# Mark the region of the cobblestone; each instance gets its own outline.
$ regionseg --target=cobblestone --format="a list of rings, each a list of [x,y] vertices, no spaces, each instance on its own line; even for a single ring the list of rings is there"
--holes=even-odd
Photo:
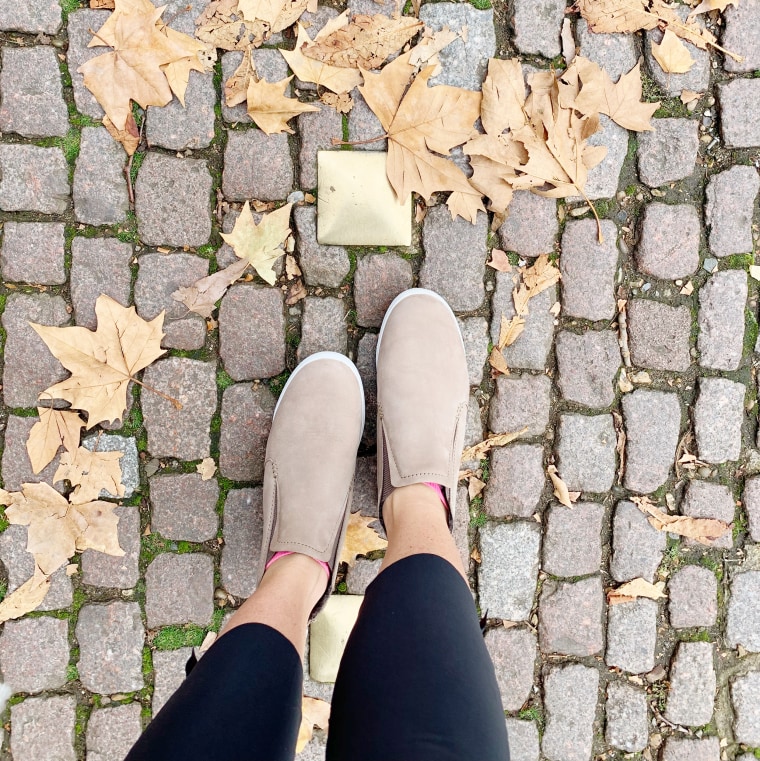
[[[522,257],[536,257],[543,253],[553,253],[559,228],[556,199],[543,197],[529,191],[516,191],[508,208],[508,216],[498,230],[502,247],[508,251],[513,251]],[[532,301],[531,311],[534,305]]]
[[[72,81],[74,100],[77,110],[81,113],[97,121],[103,120],[104,112],[91,93],[84,85],[84,75],[78,72],[79,67],[96,56],[100,55],[104,52],[100,46],[89,48],[88,44],[93,37],[89,30],[96,30],[101,28],[110,15],[110,11],[106,10],[78,9],[69,14],[67,26],[68,34],[67,65]]]
[[[709,723],[712,718],[716,687],[716,675],[713,663],[714,655],[714,645],[709,642],[680,642],[670,673],[670,686],[665,715],[667,719],[675,723],[687,726],[701,726]]]
[[[232,286],[222,300],[219,311],[220,355],[226,371],[235,381],[273,377],[285,370],[285,334],[284,301],[282,293],[276,289],[255,287],[242,284]]]
[[[490,476],[484,495],[484,507],[489,514],[495,517],[504,517],[511,516],[528,518],[537,510],[546,480],[543,464],[543,449],[540,445],[514,444],[510,446],[495,449],[492,454]]]
[[[288,64],[278,50],[262,48],[252,51],[257,73],[260,77],[270,82],[277,82],[288,77]],[[231,123],[249,124],[253,121],[248,114],[245,101],[233,107],[226,106],[226,99],[222,96],[221,101],[222,115],[224,120]],[[228,79],[235,71],[242,61],[243,51],[232,51],[222,54],[222,74],[225,85]],[[292,84],[286,91],[286,95],[290,96],[292,92]]]
[[[621,501],[616,506],[613,522],[613,550],[610,565],[611,577],[620,583],[641,577],[652,583],[666,547],[666,534],[652,527],[643,512],[631,502]]]
[[[602,504],[578,502],[570,509],[564,506],[555,504],[546,512],[542,569],[553,575],[561,577],[574,577],[598,572],[602,561],[601,533],[605,510]]]
[[[610,682],[607,687],[606,714],[606,725],[605,738],[608,744],[615,748],[631,753],[644,750],[648,743],[648,728],[646,695],[644,691],[630,684],[622,682]]]
[[[668,737],[665,742],[662,758],[662,761],[719,761],[720,755],[720,745],[717,737],[710,737],[702,739],[678,739],[674,737]]]
[[[640,242],[636,252],[637,267],[643,272],[653,277],[672,280],[686,277],[694,273],[699,265],[700,225],[699,218],[696,208],[687,204],[673,205],[655,202],[648,205],[645,211]]]
[[[539,640],[542,653],[548,654],[571,655],[582,657],[596,654],[602,651],[604,644],[602,620],[604,601],[604,594],[600,576],[595,576],[576,582],[555,581],[548,579],[544,581],[539,604]]]
[[[40,45],[31,47],[15,47],[3,46],[2,51],[2,72],[0,76],[0,96],[2,100],[0,107],[0,131],[20,134],[25,137],[41,137],[64,136],[68,130],[67,106],[64,100],[56,52],[52,46]]]
[[[140,516],[138,507],[124,505],[116,508],[114,513],[119,517],[118,530],[119,545],[125,552],[124,557],[113,556],[94,550],[85,550],[81,557],[82,580],[86,584],[99,587],[113,587],[123,589],[135,588],[139,578],[140,530]]]
[[[743,417],[746,388],[742,383],[734,382],[724,378],[699,378],[699,392],[694,411],[695,432],[699,459],[712,463],[719,463],[738,460],[741,448],[741,429]]]
[[[560,269],[563,283],[562,298],[563,312],[570,316],[592,320],[610,319],[615,315],[614,281],[617,269],[618,253],[615,243],[618,234],[614,223],[608,220],[602,220],[601,227],[605,243],[599,244],[597,237],[597,226],[593,219],[568,221],[562,237],[562,255],[560,259]]]
[[[754,203],[760,190],[760,178],[755,168],[746,166],[735,166],[711,177],[706,189],[705,219],[710,228],[709,245],[712,254],[720,257],[753,251],[752,230],[752,221],[754,210]]]
[[[485,364],[488,356],[488,347],[489,337],[487,320],[482,317],[471,317],[458,320],[460,332],[464,343],[470,386],[478,386],[482,382]]]
[[[184,647],[170,651],[154,651],[152,655],[154,674],[154,688],[151,706],[153,717],[157,714],[174,692],[178,689],[185,677],[185,666],[192,653],[192,648]]]
[[[727,270],[714,273],[702,287],[699,292],[700,307],[698,321],[699,328],[698,347],[700,354],[700,364],[704,367],[721,370],[737,370],[742,357],[744,338],[744,315],[748,292],[747,275],[744,270]]]
[[[640,598],[633,601],[610,605],[608,610],[606,662],[609,667],[616,667],[634,674],[647,672],[654,668],[657,633],[657,603],[652,600]]]
[[[603,146],[607,148],[607,153],[600,163],[588,170],[588,176],[584,191],[587,198],[594,200],[613,197],[618,189],[620,173],[627,154],[629,134],[627,130],[617,124],[603,113],[600,117],[601,130],[588,137],[587,144],[591,146]],[[574,196],[573,200],[581,200],[582,196]]]
[[[264,201],[284,200],[294,188],[294,167],[289,148],[287,134],[283,133],[268,135],[259,130],[250,129],[246,131],[229,131],[224,157],[224,168],[222,182],[222,190],[228,201],[241,201],[253,198]]]
[[[715,574],[707,568],[694,565],[687,565],[675,573],[671,578],[668,585],[670,625],[675,628],[708,627],[715,625],[718,611],[717,598],[717,580]]]
[[[0,29],[14,31],[34,33],[55,34],[61,27],[61,8],[57,0],[28,0],[23,3],[4,4],[0,10]]]
[[[78,667],[80,681],[85,688],[100,694],[108,694],[138,690],[144,686],[142,670],[142,649],[145,638],[139,603],[120,601],[105,604],[86,604],[79,613],[76,628],[76,636],[80,651]]]
[[[480,609],[489,611],[489,616],[515,621],[526,620],[530,615],[536,588],[539,561],[540,529],[535,523],[517,522],[508,524],[487,523],[480,531],[480,540],[482,561],[478,568]]]
[[[21,692],[34,693],[63,686],[67,680],[66,673],[70,655],[68,639],[68,622],[64,619],[43,616],[38,618],[26,618],[6,622],[0,640],[0,666],[4,683],[15,693]]]
[[[760,671],[751,671],[746,674],[735,679],[731,684],[731,696],[735,714],[734,728],[735,732],[735,741],[751,746],[760,746]]]
[[[30,145],[2,144],[0,148],[0,209],[10,212],[17,211],[30,211],[45,214],[63,214],[69,206],[70,189],[68,175],[68,168],[62,149],[55,147],[47,148]]]
[[[293,214],[298,240],[299,262],[307,285],[321,285],[338,288],[349,273],[351,266],[346,249],[341,246],[323,246],[318,243],[316,237],[316,210],[313,204],[295,208]],[[360,276],[358,267],[355,275],[354,284],[355,297],[358,302]],[[358,305],[356,313],[361,314]]]
[[[224,507],[223,522],[225,541],[222,551],[221,568],[221,584],[227,592],[241,598],[246,598],[255,590],[259,571],[258,567],[263,531],[262,487],[238,489],[229,491]]]
[[[480,307],[484,297],[483,282],[485,270],[488,221],[485,214],[479,213],[474,225],[460,218],[452,220],[449,210],[444,206],[437,206],[428,210],[423,225],[423,239],[426,256],[420,273],[420,286],[435,291],[445,298],[454,311],[470,311]]]
[[[559,425],[559,443],[557,448],[558,468],[561,476],[570,490],[597,493],[606,492],[611,488],[615,477],[616,449],[616,437],[612,417],[608,415],[589,416],[577,414],[561,414]]]
[[[723,66],[727,72],[751,72],[760,69],[760,52],[755,43],[760,37],[760,9],[756,2],[750,2],[739,6],[732,6],[724,11],[725,30],[722,36],[721,44],[727,49],[737,54],[742,60],[736,60],[726,55]]]
[[[663,370],[680,372],[688,369],[690,365],[689,347],[691,328],[691,313],[687,306],[673,307],[647,299],[631,299],[627,305],[631,359],[635,366],[657,370]]]
[[[199,473],[186,473],[184,474],[158,475],[150,478],[151,528],[166,538],[196,542],[201,542],[215,538],[218,526],[218,517],[216,511],[216,505],[219,495],[219,488],[215,479],[203,480]]]
[[[376,437],[377,389],[375,355],[376,357],[377,334],[366,333],[360,340],[357,348],[356,365],[363,383],[365,399],[365,426],[362,441],[362,447],[375,447]]]
[[[311,105],[316,105],[320,111],[303,113],[298,116],[298,129],[301,136],[299,157],[300,173],[300,187],[305,188],[315,188],[317,184],[317,152],[323,150],[334,150],[332,139],[342,140],[342,115],[335,108],[317,102]]]
[[[208,147],[214,139],[215,131],[215,116],[216,90],[214,86],[212,72],[205,73],[191,71],[189,77],[184,106],[175,97],[168,105],[161,107],[152,106],[148,109],[146,124],[146,139],[149,147],[157,146],[176,151],[195,150]]]
[[[556,338],[556,350],[559,373],[558,382],[561,393],[565,399],[589,407],[603,408],[611,405],[615,399],[614,384],[621,362],[617,336],[611,331],[588,331],[580,335],[567,331],[561,331]]]
[[[67,280],[64,265],[64,224],[55,222],[29,223],[6,221],[3,226],[3,236],[0,260],[4,280],[50,285],[61,284]]]
[[[698,480],[691,480],[688,484],[681,509],[684,515],[697,518],[714,518],[729,524],[733,523],[735,508],[733,497],[730,489],[726,486]],[[731,530],[718,539],[710,541],[710,546],[726,549],[732,548],[733,544]],[[687,545],[698,546],[704,546],[691,539],[686,539]]]
[[[638,162],[639,174],[643,182],[652,187],[657,187],[689,177],[694,172],[699,144],[698,135],[698,122],[692,119],[672,118],[653,119],[653,131],[639,133]],[[669,75],[675,78],[679,75]]]
[[[745,509],[748,515],[749,523],[749,534],[753,541],[760,542],[760,477],[756,476],[746,480],[743,501]]]
[[[552,667],[545,678],[545,693],[544,702],[546,713],[546,727],[542,740],[542,752],[549,761],[588,761],[591,757],[593,741],[593,726],[597,703],[599,675],[596,669],[586,667],[579,664]]]
[[[157,556],[150,564],[145,573],[146,588],[145,597],[145,610],[148,629],[166,625],[192,623],[207,627],[211,622],[213,611],[213,594],[214,586],[212,556],[200,553],[177,554],[165,553]]]
[[[755,102],[760,95],[760,81],[753,79],[736,79],[736,80],[718,85],[718,98],[721,109],[721,131],[723,139],[727,147],[740,148],[760,146],[760,122],[754,118],[752,110],[747,108],[747,104]]]
[[[522,376],[501,376],[497,379],[495,395],[492,402],[489,423],[493,432],[518,432],[524,428],[529,428],[521,437],[535,437],[543,435],[549,421],[551,394],[551,381],[546,375],[524,375]]]
[[[377,466],[376,457],[372,456],[357,457],[354,481],[354,487],[352,504],[351,508],[352,512],[360,512],[364,515],[378,517],[377,492]]]
[[[334,297],[315,297],[307,296],[304,300],[301,335],[301,341],[297,350],[297,358],[299,362],[312,354],[322,351],[333,351],[346,355],[347,349],[347,333],[345,307],[342,300]]]
[[[566,7],[558,0],[543,0],[539,3],[519,0],[515,3],[512,22],[515,30],[515,45],[521,53],[539,55],[550,59],[560,54],[560,33]]]
[[[518,711],[529,698],[532,689],[535,663],[538,655],[537,648],[536,635],[527,628],[509,628],[498,627],[488,630],[485,636],[486,646],[493,662],[504,708],[508,711]]]
[[[379,327],[388,308],[395,297],[405,290],[412,287],[414,278],[411,265],[407,260],[392,254],[384,253],[382,254],[370,254],[359,260],[354,279],[354,296],[357,314],[357,324],[367,327]]]
[[[270,390],[264,385],[236,384],[225,389],[222,402],[222,422],[219,446],[219,467],[222,475],[233,480],[244,481],[259,481],[263,478],[266,444],[270,429],[276,401]]]
[[[379,559],[375,560],[371,560],[364,558],[357,558],[355,565],[348,568],[346,578],[347,590],[348,594],[359,595],[365,594],[368,586],[377,577],[382,561]]]
[[[617,82],[621,75],[628,73],[636,64],[637,56],[633,36],[622,34],[603,34],[591,32],[585,20],[580,18],[576,22],[576,37],[581,55],[596,63],[605,70],[613,81]]]
[[[19,761],[75,761],[76,757],[74,747],[76,712],[76,699],[72,696],[28,698],[21,703],[12,706],[10,714],[11,724],[10,750],[13,758]]]
[[[82,446],[90,451],[112,452],[117,451],[123,455],[118,461],[121,472],[121,478],[124,489],[123,498],[129,498],[140,485],[138,457],[135,438],[99,433],[82,441]],[[119,495],[110,492],[103,487],[99,493],[99,498],[118,499]]]
[[[507,718],[506,723],[507,727],[510,756],[511,761],[539,761],[539,734],[535,722],[531,721]]]
[[[80,222],[93,226],[114,225],[126,221],[130,207],[126,181],[123,171],[125,164],[125,153],[121,146],[112,138],[104,127],[83,127],[81,135],[80,150],[76,162],[73,184],[73,197],[75,218]]]
[[[158,390],[180,402],[182,409],[178,411],[171,402],[154,393],[146,392],[141,397],[145,428],[148,436],[148,449],[154,457],[174,457],[185,460],[202,459],[210,454],[210,425],[216,406],[215,368],[213,364],[188,358],[172,357],[155,362],[144,373],[144,384]]]
[[[732,581],[729,601],[726,634],[726,641],[731,648],[741,645],[750,652],[760,652],[760,571],[749,571],[735,575]]]
[[[124,758],[138,738],[142,731],[141,714],[141,705],[135,702],[124,705],[92,710],[87,725],[87,761],[119,761]]]
[[[212,179],[205,160],[169,157],[148,151],[140,168],[135,185],[135,211],[138,221],[138,230],[141,240],[148,245],[189,246],[201,246],[208,242],[211,231],[211,217],[210,198]]]

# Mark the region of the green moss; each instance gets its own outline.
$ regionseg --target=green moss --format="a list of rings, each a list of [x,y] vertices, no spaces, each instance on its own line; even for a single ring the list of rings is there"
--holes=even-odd
[[[77,666],[73,664],[68,664],[66,671],[66,681],[71,682],[75,681],[79,679],[79,674]]]
[[[748,522],[747,517],[743,509],[737,506],[735,516],[733,523],[733,529],[732,534],[734,542],[740,537],[748,533]]]
[[[157,555],[171,551],[170,541],[161,536],[158,532],[152,532],[151,534],[141,537],[141,552],[145,558],[148,565]]]
[[[649,102],[661,101],[663,99],[664,95],[658,84],[656,82],[652,77],[643,71],[641,73],[643,100]]]
[[[85,732],[86,727],[90,714],[90,707],[82,704],[77,704],[76,711],[75,733],[77,737],[83,736]]]
[[[722,563],[710,555],[704,555],[699,558],[699,565],[712,571],[716,576],[719,581],[722,580],[724,573]]]
[[[206,630],[196,625],[189,624],[184,626],[175,625],[162,628],[156,635],[152,643],[154,648],[159,651],[168,650],[175,650],[184,647],[196,647],[201,644],[205,636]]]
[[[206,258],[211,258],[216,252],[217,248],[212,244],[206,244],[199,247],[196,251],[199,256]]]
[[[745,309],[745,321],[744,344],[744,354],[751,354],[754,350],[758,338],[759,328],[757,319],[750,309]]]
[[[343,143],[348,143],[350,140],[349,128],[348,117],[346,114],[342,114],[342,139]],[[352,150],[352,146],[344,144],[340,146],[341,150]]]
[[[485,526],[487,519],[487,515],[483,508],[483,500],[481,496],[478,496],[471,500],[469,505],[470,519],[469,525],[473,528],[479,528]]]
[[[290,375],[290,371],[286,371],[271,379],[268,385],[275,397],[279,397]]]
[[[536,723],[540,736],[543,735],[545,724],[545,719],[543,711],[539,706],[530,706],[529,708],[521,710],[518,714],[518,717],[523,720],[532,721]]]
[[[337,586],[337,592],[342,594],[346,594],[347,592],[347,584],[344,582],[340,582]]]
[[[103,126],[101,122],[77,111],[74,108],[73,113],[70,113],[69,118],[70,123],[76,128],[80,129],[84,127],[98,127]]]
[[[0,582],[0,600],[6,599],[5,598],[7,594],[7,589],[8,587],[6,582]],[[7,520],[6,523],[7,525]]]
[[[750,265],[754,265],[754,255],[751,253],[746,253],[744,254],[736,254],[725,257],[721,261],[721,269],[741,269],[748,270]]]
[[[635,185],[628,185],[625,189],[625,191],[626,195],[630,197],[635,195],[637,191],[637,186]]]
[[[490,473],[490,464],[489,459],[485,458],[480,460],[480,465],[482,472],[481,480],[485,482],[489,481]]]
[[[693,632],[680,632],[680,640],[687,642],[708,642],[712,641],[710,633],[705,629],[700,629]]]
[[[684,118],[688,118],[690,114],[687,108],[677,96],[670,98],[662,98],[660,102],[660,106],[654,113],[655,118],[673,117]]]
[[[211,421],[210,430],[212,434],[216,434],[220,433],[221,429],[222,421],[220,413],[215,413]]]
[[[64,23],[67,20],[70,13],[82,7],[84,7],[80,1],[81,0],[59,0],[61,7],[63,15]]]
[[[489,0],[469,0],[472,6],[479,10],[487,10],[493,8]]]
[[[136,180],[139,170],[146,156],[147,155],[145,151],[136,151],[132,158],[132,162],[130,168],[130,178],[132,183],[134,184]]]
[[[610,199],[603,199],[592,202],[595,210],[600,218],[608,218],[614,210],[615,206],[615,202]]]
[[[144,646],[142,654],[142,671],[144,676],[149,676],[153,671],[152,653],[150,647]]]

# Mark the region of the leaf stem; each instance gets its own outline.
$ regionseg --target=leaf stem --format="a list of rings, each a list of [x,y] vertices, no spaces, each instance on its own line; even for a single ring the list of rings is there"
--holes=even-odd
[[[382,135],[367,139],[363,140],[355,141],[343,141],[336,138],[332,138],[332,145],[343,145],[348,146],[363,145],[372,143],[387,139],[389,137],[387,133],[382,134]]]
[[[171,403],[177,410],[181,410],[184,406],[179,401],[172,397],[158,390],[153,387],[146,384],[134,377],[130,377],[130,380],[136,383],[142,387],[157,394],[158,395]]]

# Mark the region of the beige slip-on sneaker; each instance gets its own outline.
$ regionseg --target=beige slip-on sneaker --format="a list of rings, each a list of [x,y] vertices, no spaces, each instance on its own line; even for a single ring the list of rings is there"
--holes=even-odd
[[[410,289],[400,294],[390,305],[382,323],[376,352],[378,400],[377,442],[378,454],[378,498],[381,516],[383,501],[395,487],[425,482],[439,483],[443,488],[449,505],[449,526],[453,524],[459,468],[465,431],[469,391],[468,374],[462,338],[455,316],[443,298],[434,292],[426,289]]]
[[[344,538],[350,510],[356,456],[364,425],[364,396],[362,382],[355,366],[345,356],[332,352],[320,352],[309,357],[298,365],[286,383],[276,405],[266,451],[263,491],[264,531],[259,569],[259,583],[264,573],[266,562],[277,551],[289,551],[304,554],[329,564],[332,573],[326,592],[312,613],[312,617],[322,608],[333,588],[339,551]]]

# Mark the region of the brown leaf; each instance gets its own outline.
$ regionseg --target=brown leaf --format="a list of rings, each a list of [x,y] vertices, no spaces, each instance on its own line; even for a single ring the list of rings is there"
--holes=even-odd
[[[482,561],[482,557],[480,552],[478,548],[475,546],[470,554],[471,559],[476,563],[480,564]]]
[[[698,92],[685,89],[681,91],[680,98],[681,102],[685,105],[689,104],[689,103],[700,99],[703,93]]]
[[[285,0],[238,0],[237,6],[244,19],[248,21],[253,21],[258,20],[263,21],[272,26],[285,6]]]
[[[519,431],[497,434],[493,434],[481,442],[465,449],[462,454],[461,461],[466,462],[473,460],[480,460],[493,448],[499,446],[503,446],[517,439],[527,431],[529,427],[525,427]]]
[[[216,474],[216,465],[212,457],[206,457],[196,467],[197,472],[201,475],[202,481],[210,480]]]
[[[138,148],[140,140],[140,132],[133,115],[130,111],[126,119],[125,128],[122,130],[117,130],[107,115],[103,117],[103,124],[109,133],[117,142],[121,143],[128,156],[132,156]]]
[[[494,248],[491,252],[491,258],[487,263],[487,265],[498,271],[505,272],[512,272],[512,266],[507,255],[502,249]]]
[[[0,623],[12,619],[16,619],[36,609],[42,602],[50,587],[51,578],[36,567],[33,576],[6,597],[0,604]]]
[[[686,73],[693,67],[696,62],[689,52],[685,45],[670,29],[666,29],[663,36],[661,43],[652,43],[651,47],[652,55],[665,73]]]
[[[507,319],[502,313],[498,343],[498,349],[502,350],[506,347],[511,345],[517,340],[524,330],[525,324],[525,317],[517,316]]]
[[[485,482],[474,476],[473,476],[468,479],[468,496],[470,500],[471,500],[478,496],[484,489],[486,485]]]
[[[301,102],[294,98],[288,98],[284,94],[293,76],[275,83],[271,83],[263,79],[257,80],[250,78],[247,94],[247,113],[260,129],[269,135],[284,132],[293,134],[294,130],[288,126],[287,121],[302,113],[319,111],[318,107]]]
[[[707,13],[713,11],[723,11],[730,5],[738,6],[738,0],[703,0],[689,13],[689,18],[699,14]]]
[[[295,259],[292,255],[288,254],[285,260],[285,269],[288,280],[302,275],[302,272]]]
[[[307,296],[307,292],[304,284],[302,278],[299,277],[288,284],[285,302],[287,306],[292,306]]]
[[[357,555],[365,555],[369,552],[386,549],[387,541],[381,538],[377,532],[368,526],[377,519],[370,517],[366,517],[357,512],[350,515],[347,527],[345,542],[338,560],[339,564],[345,562],[350,566],[355,565]]]
[[[79,447],[74,452],[66,451],[61,456],[59,465],[53,478],[54,483],[67,479],[75,488],[68,500],[73,504],[81,504],[93,501],[99,498],[102,489],[113,495],[123,496],[125,492],[119,460],[124,456],[122,451],[91,451],[84,447]]]
[[[304,696],[302,699],[302,717],[297,740],[296,753],[301,753],[312,738],[313,734],[313,727],[316,726],[324,731],[328,731],[330,712],[331,708],[330,704],[322,700]]]
[[[510,375],[510,370],[502,353],[497,346],[493,348],[489,356],[489,365],[498,373],[506,375]]]
[[[270,36],[271,30],[265,22],[259,20],[251,21],[246,21],[238,9],[238,0],[212,0],[195,21],[197,38],[218,48],[226,50],[246,50],[251,46],[258,47]]]
[[[196,281],[192,286],[180,288],[171,295],[174,299],[184,304],[189,310],[207,318],[210,318],[217,302],[224,294],[229,286],[240,278],[249,265],[248,259],[243,259],[233,263],[226,268]]]
[[[114,0],[90,0],[89,7],[92,9],[107,9],[111,10],[115,8]]]
[[[340,94],[340,95],[330,92],[324,92],[320,97],[320,101],[334,108],[340,113],[346,114],[350,112],[354,105],[353,99],[346,93]]]
[[[75,451],[79,445],[81,428],[85,426],[85,421],[75,412],[68,410],[58,410],[48,407],[37,407],[39,421],[34,424],[30,430],[26,445],[33,473],[37,474],[41,471],[53,460],[61,446],[70,452]]]
[[[649,523],[656,529],[673,533],[693,539],[698,542],[709,546],[714,540],[718,539],[732,529],[732,525],[716,519],[700,518],[668,515],[660,510],[646,497],[631,497],[632,501],[648,516]]]
[[[578,499],[579,493],[575,493],[576,495],[574,499],[565,482],[558,474],[556,466],[550,464],[546,470],[552,482],[554,495],[563,506],[572,507],[573,503]]]
[[[232,107],[246,101],[247,97],[248,87],[251,80],[258,80],[255,64],[253,57],[253,47],[249,47],[244,52],[241,62],[235,71],[227,80],[224,86],[224,90],[225,102],[228,107]]]
[[[607,594],[608,603],[612,605],[624,602],[628,602],[640,597],[656,600],[668,597],[663,592],[665,582],[659,582],[654,585],[642,578],[636,578],[631,581],[626,583],[615,589],[609,590]]]
[[[436,31],[426,26],[420,40],[409,52],[409,63],[416,68],[420,67],[428,63],[438,65],[438,53],[454,41],[462,36],[462,34],[450,30],[446,24],[442,29]],[[414,14],[418,17],[418,12]]]

